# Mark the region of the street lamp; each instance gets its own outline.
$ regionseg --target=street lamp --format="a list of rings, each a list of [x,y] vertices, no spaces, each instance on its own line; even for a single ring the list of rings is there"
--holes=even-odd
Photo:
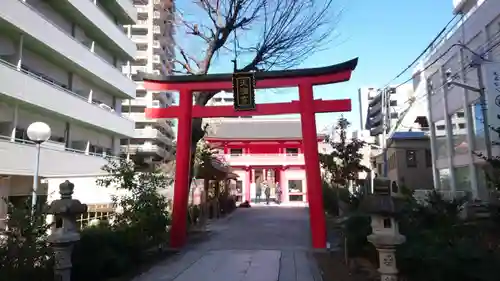
[[[51,130],[49,126],[45,123],[41,122],[35,122],[30,124],[27,130],[27,134],[30,140],[35,141],[36,149],[36,155],[34,175],[33,181],[32,202],[32,212],[34,212],[36,206],[38,185],[39,170],[40,154],[40,145],[49,139],[51,135]]]

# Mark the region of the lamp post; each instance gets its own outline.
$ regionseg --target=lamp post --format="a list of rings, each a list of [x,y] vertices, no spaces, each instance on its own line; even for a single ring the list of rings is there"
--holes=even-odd
[[[40,151],[40,145],[49,139],[51,135],[51,130],[49,126],[45,123],[41,122],[35,122],[30,124],[27,130],[27,135],[31,141],[35,142],[36,148],[36,155],[34,175],[33,179],[32,202],[32,213],[34,213],[36,205],[37,197],[38,183],[39,173]]]

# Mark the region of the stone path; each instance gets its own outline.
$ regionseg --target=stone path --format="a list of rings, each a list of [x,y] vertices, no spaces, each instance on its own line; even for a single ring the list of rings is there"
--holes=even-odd
[[[134,279],[134,281],[191,281],[195,280],[216,281],[226,280],[231,281],[322,281],[310,251],[310,236],[308,218],[308,209],[301,207],[290,207],[260,206],[247,209],[239,209],[230,216],[211,225],[212,234],[208,241],[188,248],[179,256],[168,260],[155,266],[149,271]]]

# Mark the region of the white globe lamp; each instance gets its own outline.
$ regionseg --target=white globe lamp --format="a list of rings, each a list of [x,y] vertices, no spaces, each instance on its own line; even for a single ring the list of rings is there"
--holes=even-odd
[[[39,144],[44,142],[48,140],[50,138],[51,134],[51,130],[49,126],[45,123],[43,122],[35,122],[31,124],[30,124],[28,128],[27,129],[27,134],[30,140],[34,141],[34,142]]]
[[[51,130],[49,126],[45,123],[41,122],[35,122],[30,124],[27,130],[27,134],[29,139],[36,143],[36,151],[35,166],[33,178],[32,203],[32,214],[34,214],[36,207],[38,193],[37,195],[38,186],[39,174],[40,150],[40,144],[46,141],[50,138],[51,134]]]

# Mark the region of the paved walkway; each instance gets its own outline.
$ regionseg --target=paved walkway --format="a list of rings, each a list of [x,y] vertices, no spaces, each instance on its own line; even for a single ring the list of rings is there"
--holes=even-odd
[[[309,250],[310,246],[310,236],[307,209],[302,207],[291,207],[260,206],[247,209],[238,209],[230,216],[211,225],[212,235],[208,241],[188,248],[178,257],[167,260],[154,267],[149,271],[134,279],[134,281],[191,281],[195,280],[218,281],[320,281],[321,278]]]

